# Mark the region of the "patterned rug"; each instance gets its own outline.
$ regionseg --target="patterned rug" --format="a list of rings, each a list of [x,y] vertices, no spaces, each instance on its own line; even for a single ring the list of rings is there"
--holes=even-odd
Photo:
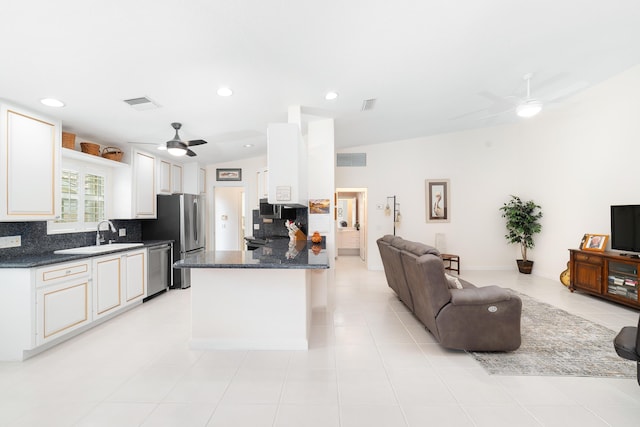
[[[623,359],[617,356],[613,347],[613,340],[617,332],[542,302],[523,294],[519,294],[523,303],[521,325],[522,344],[518,350],[509,353],[499,352],[469,352],[483,367],[490,375],[533,376],[567,376],[636,378],[636,362]]]

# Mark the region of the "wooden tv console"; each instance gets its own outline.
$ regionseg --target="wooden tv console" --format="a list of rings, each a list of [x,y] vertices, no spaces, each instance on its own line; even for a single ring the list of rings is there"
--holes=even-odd
[[[596,252],[570,249],[570,291],[580,290],[621,304],[640,309],[640,302],[638,298],[638,293],[640,278],[640,258],[634,258],[611,252]]]

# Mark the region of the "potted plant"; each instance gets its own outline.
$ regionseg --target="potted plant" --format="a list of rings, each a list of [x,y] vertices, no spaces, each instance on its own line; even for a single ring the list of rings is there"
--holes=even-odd
[[[506,227],[508,232],[505,237],[509,243],[516,243],[520,244],[521,248],[522,259],[517,260],[518,268],[521,273],[530,274],[533,266],[533,261],[527,260],[527,249],[535,247],[533,235],[540,232],[542,227],[538,220],[543,216],[540,206],[532,201],[523,202],[519,197],[511,195],[511,200],[503,205],[500,209],[502,212],[502,217],[506,219]]]

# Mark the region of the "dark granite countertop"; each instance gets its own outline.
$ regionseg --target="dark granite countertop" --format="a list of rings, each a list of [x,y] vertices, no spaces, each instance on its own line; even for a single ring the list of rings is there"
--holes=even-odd
[[[240,269],[251,268],[278,269],[329,269],[328,257],[324,244],[319,247],[311,248],[315,246],[309,241],[297,241],[291,245],[288,239],[277,239],[269,242],[265,245],[254,250],[238,251],[211,251],[187,256],[184,260],[174,262],[174,268],[236,268]]]
[[[29,268],[36,267],[82,259],[95,257],[117,252],[134,250],[141,248],[157,246],[173,242],[173,240],[148,240],[142,242],[143,246],[125,249],[117,249],[112,251],[108,251],[97,254],[56,254],[52,252],[48,252],[36,254],[28,254],[12,257],[0,257],[0,268]]]

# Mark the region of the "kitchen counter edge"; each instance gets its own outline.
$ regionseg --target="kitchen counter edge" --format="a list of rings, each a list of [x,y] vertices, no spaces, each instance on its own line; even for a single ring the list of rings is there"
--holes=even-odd
[[[52,252],[48,252],[39,254],[30,254],[4,259],[0,258],[0,268],[31,268],[71,261],[97,257],[114,253],[130,251],[143,248],[150,248],[155,246],[159,246],[175,242],[172,240],[149,240],[147,241],[142,241],[143,245],[137,247],[117,249],[110,251],[102,252],[98,254],[56,254]]]

